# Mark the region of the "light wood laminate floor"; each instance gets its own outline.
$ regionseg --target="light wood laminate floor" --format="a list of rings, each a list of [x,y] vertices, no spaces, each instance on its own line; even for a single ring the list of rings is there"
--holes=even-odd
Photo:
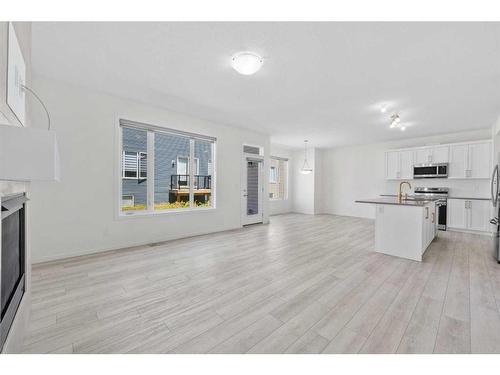
[[[28,353],[471,353],[500,353],[500,267],[490,253],[491,237],[441,231],[420,263],[373,252],[374,226],[371,220],[327,215],[316,216],[289,214],[272,217],[270,225],[258,225],[232,231],[179,240],[150,246],[127,249],[33,266],[32,315],[24,349]]]

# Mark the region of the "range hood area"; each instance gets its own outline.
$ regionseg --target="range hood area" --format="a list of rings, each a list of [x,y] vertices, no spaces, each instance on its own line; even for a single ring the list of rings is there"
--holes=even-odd
[[[59,181],[60,177],[60,165],[59,154],[57,145],[56,132],[51,130],[38,129],[31,127],[23,127],[8,125],[0,125],[0,180],[17,181]]]

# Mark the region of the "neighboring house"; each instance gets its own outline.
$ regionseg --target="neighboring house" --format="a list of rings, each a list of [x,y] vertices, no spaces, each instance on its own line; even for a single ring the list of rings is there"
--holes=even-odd
[[[179,201],[186,201],[190,198],[185,193],[189,188],[187,182],[187,176],[189,172],[189,139],[169,134],[158,134],[155,138],[155,204]],[[123,206],[146,205],[147,199],[147,149],[145,132],[123,127],[122,194]],[[196,142],[194,151],[195,179],[194,188],[198,190],[203,189],[209,193],[194,196],[197,202],[203,203],[210,197],[211,177],[212,173],[211,144],[202,142]]]

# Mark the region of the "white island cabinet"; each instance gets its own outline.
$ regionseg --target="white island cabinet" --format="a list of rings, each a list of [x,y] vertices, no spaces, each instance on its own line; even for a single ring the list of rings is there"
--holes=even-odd
[[[386,254],[417,261],[421,261],[424,253],[437,234],[437,227],[436,208],[435,201],[431,200],[404,200],[400,201],[395,197],[389,197],[385,198],[378,198],[370,200],[358,200],[357,203],[364,203],[375,204],[376,209],[375,232],[375,251]]]

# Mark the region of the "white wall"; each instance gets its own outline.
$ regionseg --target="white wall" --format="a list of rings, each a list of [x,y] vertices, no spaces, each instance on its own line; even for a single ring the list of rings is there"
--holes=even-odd
[[[240,227],[242,143],[264,146],[266,158],[264,180],[268,180],[269,137],[258,133],[212,123],[156,107],[149,106],[129,100],[87,90],[38,77],[33,86],[44,100],[51,113],[53,128],[57,132],[61,162],[61,182],[57,184],[50,183],[33,183],[32,192],[33,235],[32,242],[33,262],[38,262],[142,244],[157,242]],[[117,199],[116,164],[117,152],[115,134],[119,117],[216,137],[217,141],[217,209],[200,212],[174,213],[152,216],[116,218]],[[264,222],[268,222],[268,199],[263,199]],[[268,196],[268,187],[265,183],[264,196]]]
[[[323,195],[325,212],[338,215],[374,218],[374,209],[372,205],[353,203],[357,199],[377,197],[381,194],[395,194],[399,183],[395,181],[386,181],[384,177],[384,152],[388,149],[403,147],[421,146],[439,143],[447,143],[487,139],[491,139],[491,128],[477,131],[458,133],[399,141],[324,150],[323,167]],[[489,181],[483,180],[429,180],[411,181],[412,185],[425,186],[446,186],[450,188],[450,196],[489,197]]]
[[[500,152],[500,115],[492,127],[492,133],[494,148],[494,162],[498,162],[498,155]]]
[[[283,146],[275,144],[271,144],[271,148],[270,155],[272,156],[284,158],[288,159],[288,167],[287,184],[288,194],[287,199],[279,200],[269,200],[270,215],[274,215],[288,213],[293,211],[292,196],[293,198],[293,175],[295,171],[293,167],[293,150]]]
[[[314,198],[314,213],[319,214],[326,213],[325,206],[325,190],[324,181],[325,177],[324,172],[324,151],[315,147],[314,152],[315,157],[314,160]]]
[[[316,172],[315,163],[315,148],[308,148],[308,165],[313,168],[313,172],[309,174],[305,174],[299,173],[304,163],[304,150],[293,151],[293,163],[291,164],[294,172],[292,182],[293,189],[292,202],[293,212],[308,214],[315,214],[315,176]]]

